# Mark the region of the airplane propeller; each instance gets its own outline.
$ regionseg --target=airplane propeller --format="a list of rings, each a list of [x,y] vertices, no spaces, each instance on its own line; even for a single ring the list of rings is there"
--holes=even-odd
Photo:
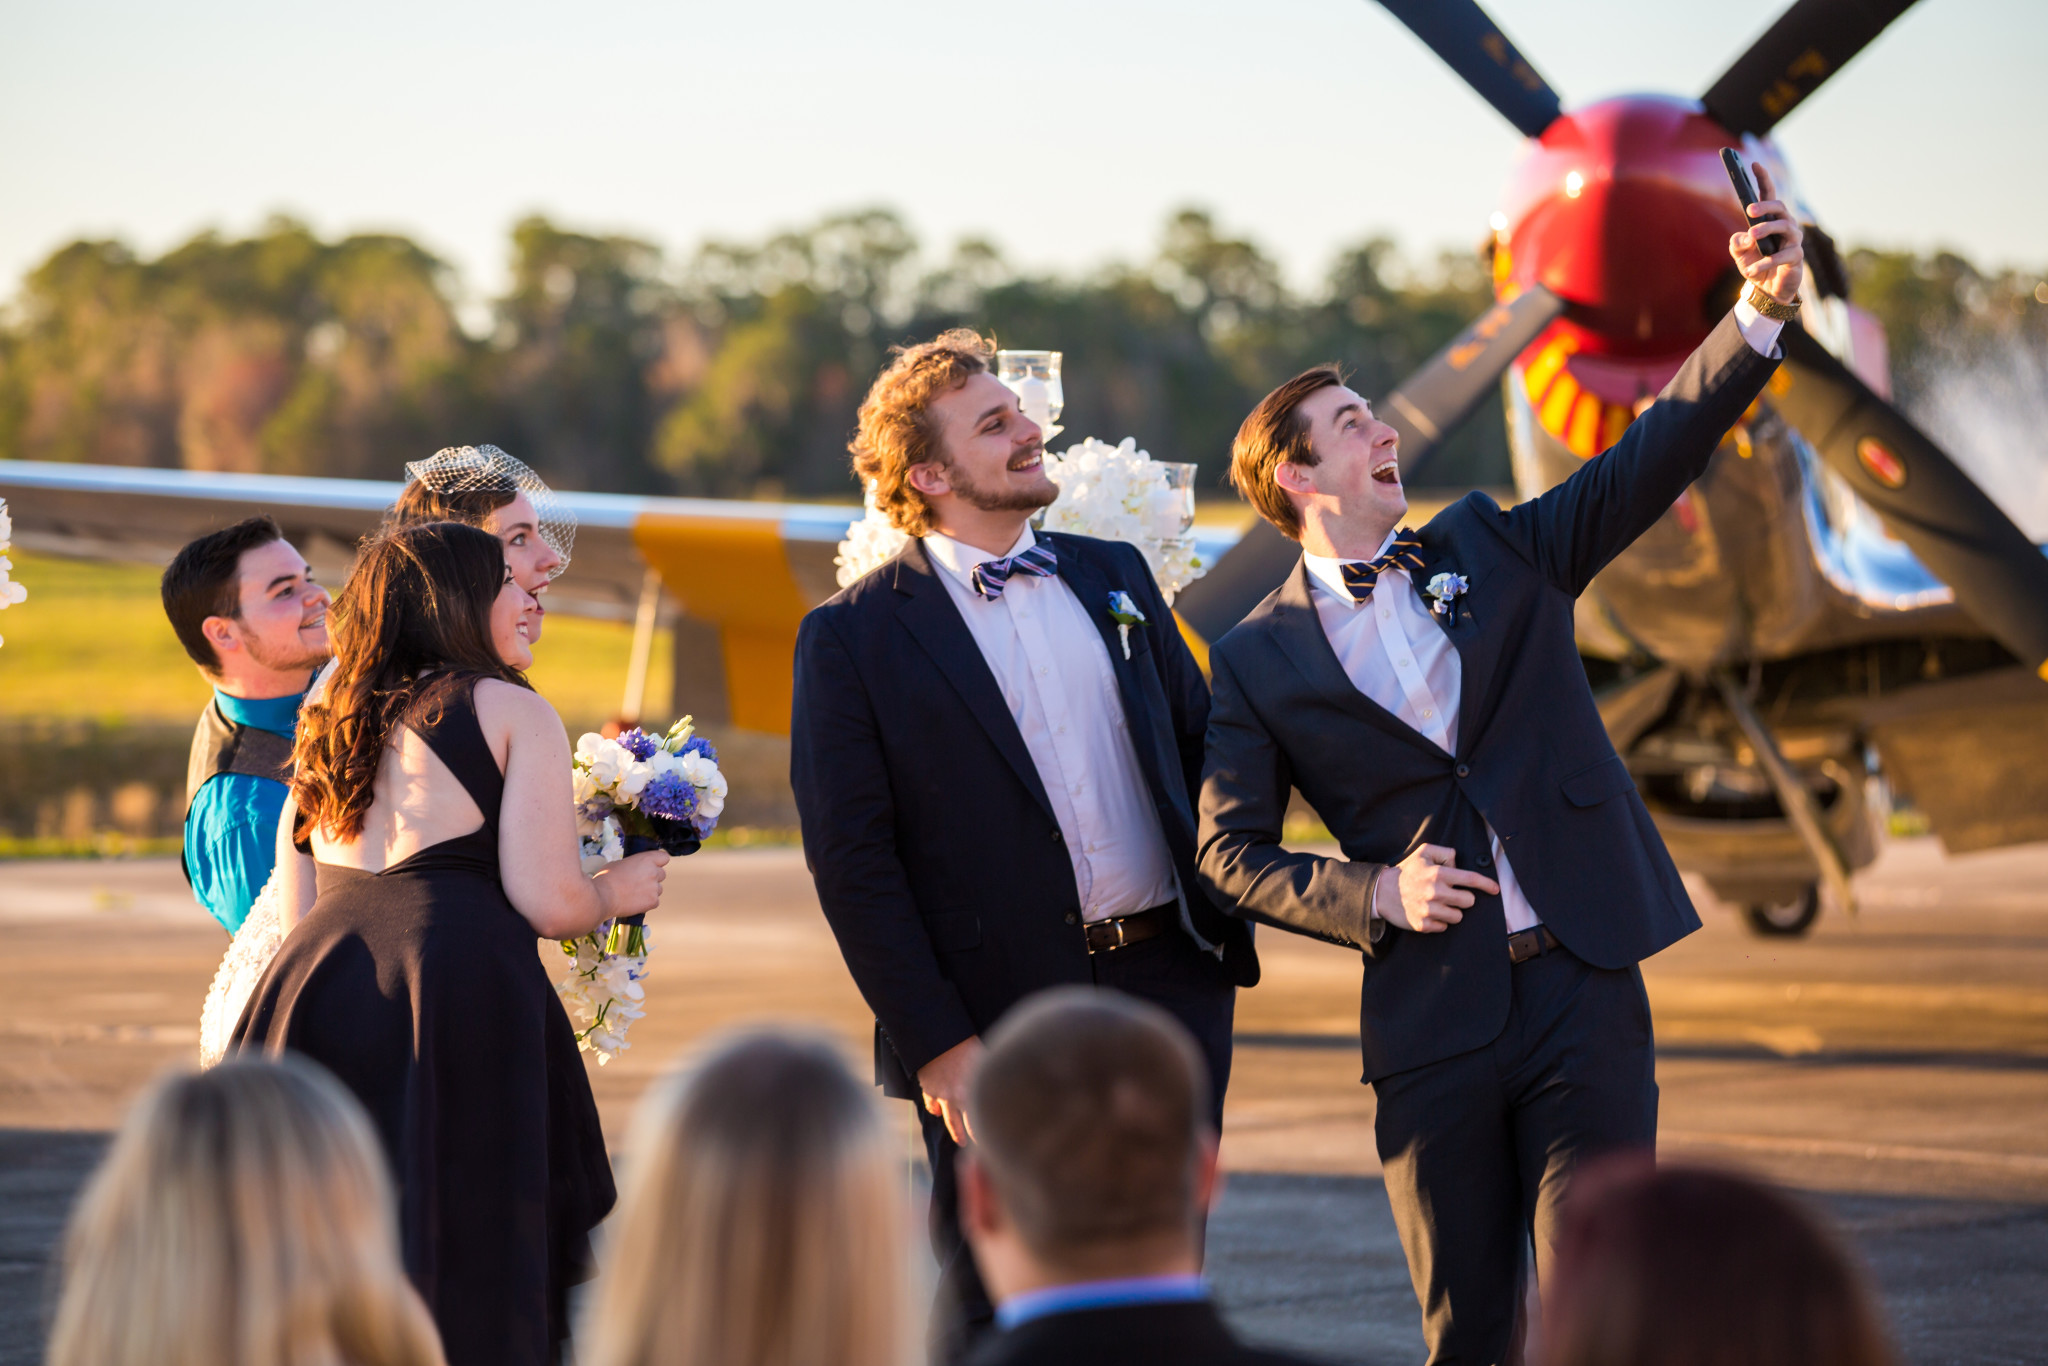
[[[1383,5],[1526,137],[1539,137],[1562,112],[1559,97],[1474,0],[1380,0]]]
[[[1770,392],[1773,406],[1931,572],[1952,588],[1958,604],[1990,635],[2043,677],[2048,679],[2048,557],[1937,444],[1865,384],[1799,326],[1792,325],[1781,334],[1786,361]]]
[[[1870,43],[1881,31],[1913,5],[1916,0],[1797,0],[1715,83],[1702,99],[1707,112],[1732,133],[1761,136]]]

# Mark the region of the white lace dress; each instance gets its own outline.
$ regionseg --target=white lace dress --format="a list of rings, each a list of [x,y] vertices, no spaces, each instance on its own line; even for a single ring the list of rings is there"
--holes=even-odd
[[[214,1066],[225,1056],[236,1025],[255,986],[277,952],[282,939],[279,913],[285,893],[274,870],[255,900],[248,915],[233,938],[207,994],[200,1021],[199,1060],[202,1068]]]

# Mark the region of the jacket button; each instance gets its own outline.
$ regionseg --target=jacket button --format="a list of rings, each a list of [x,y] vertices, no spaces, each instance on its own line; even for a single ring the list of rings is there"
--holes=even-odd
[[[1483,867],[1490,866],[1491,862],[1490,853],[1482,853],[1477,856],[1476,862],[1478,866]]]
[[[1067,912],[1064,918],[1066,923],[1071,924],[1077,923],[1079,915],[1075,912]]]
[[[1464,778],[1470,775],[1470,767],[1464,764],[1458,764],[1455,769],[1456,775],[1460,778]]]
[[[1059,843],[1063,842],[1063,837],[1061,832],[1057,828],[1051,832],[1050,837],[1051,841],[1055,843]]]

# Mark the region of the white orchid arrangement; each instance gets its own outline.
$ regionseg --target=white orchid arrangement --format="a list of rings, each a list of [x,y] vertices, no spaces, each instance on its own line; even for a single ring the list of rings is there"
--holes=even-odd
[[[12,563],[5,553],[10,549],[12,526],[5,499],[0,499],[0,610],[26,600],[27,591],[24,586],[11,580]]]
[[[588,732],[580,738],[571,764],[583,869],[591,875],[632,853],[661,848],[678,857],[695,851],[716,826],[729,790],[710,742],[695,734],[692,718],[684,717],[659,738],[635,727],[614,739]],[[583,1051],[595,1052],[600,1067],[629,1046],[625,1037],[632,1022],[644,1016],[644,980],[651,944],[643,916],[633,916],[599,925],[590,933],[561,944],[575,966],[557,988]]]
[[[1048,477],[1060,487],[1060,497],[1045,512],[1044,529],[1132,543],[1142,552],[1169,604],[1180,589],[1207,572],[1187,531],[1192,514],[1191,487],[1185,468],[1154,460],[1129,437],[1114,447],[1091,436],[1056,456],[1048,455],[1045,467]]]
[[[1140,549],[1169,603],[1181,588],[1208,571],[1186,530],[1192,506],[1183,467],[1155,461],[1129,437],[1116,447],[1091,437],[1057,455],[1048,453],[1044,471],[1060,489],[1059,498],[1044,512],[1043,529],[1129,542]],[[876,505],[872,488],[868,490],[863,517],[851,524],[835,558],[838,585],[845,588],[895,556],[908,539]]]

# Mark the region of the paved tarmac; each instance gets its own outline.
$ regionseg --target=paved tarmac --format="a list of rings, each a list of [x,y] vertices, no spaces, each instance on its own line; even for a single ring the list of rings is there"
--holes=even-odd
[[[1702,895],[1707,928],[1645,966],[1658,1025],[1663,1155],[1745,1167],[1800,1190],[1828,1212],[1873,1270],[1905,1356],[1915,1363],[2048,1361],[2048,847],[1945,859],[1931,839],[1896,843],[1857,881],[1866,909],[1855,923],[1829,914],[1806,941],[1760,941]],[[192,904],[172,861],[0,864],[0,1366],[37,1362],[52,1278],[49,1259],[73,1196],[133,1094],[155,1073],[193,1057],[197,1010],[225,939]],[[1262,930],[1266,983],[1239,998],[1239,1042],[1223,1147],[1232,1178],[1211,1227],[1211,1271],[1231,1317],[1247,1334],[1347,1363],[1416,1362],[1423,1356],[1415,1308],[1372,1149],[1372,1093],[1357,1083],[1355,955]],[[865,1062],[870,1020],[841,965],[795,850],[705,853],[679,866],[656,922],[649,1011],[628,1054],[592,1075],[615,1144],[646,1084],[706,1035],[749,1022],[797,1023],[829,1033]],[[907,1107],[895,1106],[907,1160],[914,1151]]]

